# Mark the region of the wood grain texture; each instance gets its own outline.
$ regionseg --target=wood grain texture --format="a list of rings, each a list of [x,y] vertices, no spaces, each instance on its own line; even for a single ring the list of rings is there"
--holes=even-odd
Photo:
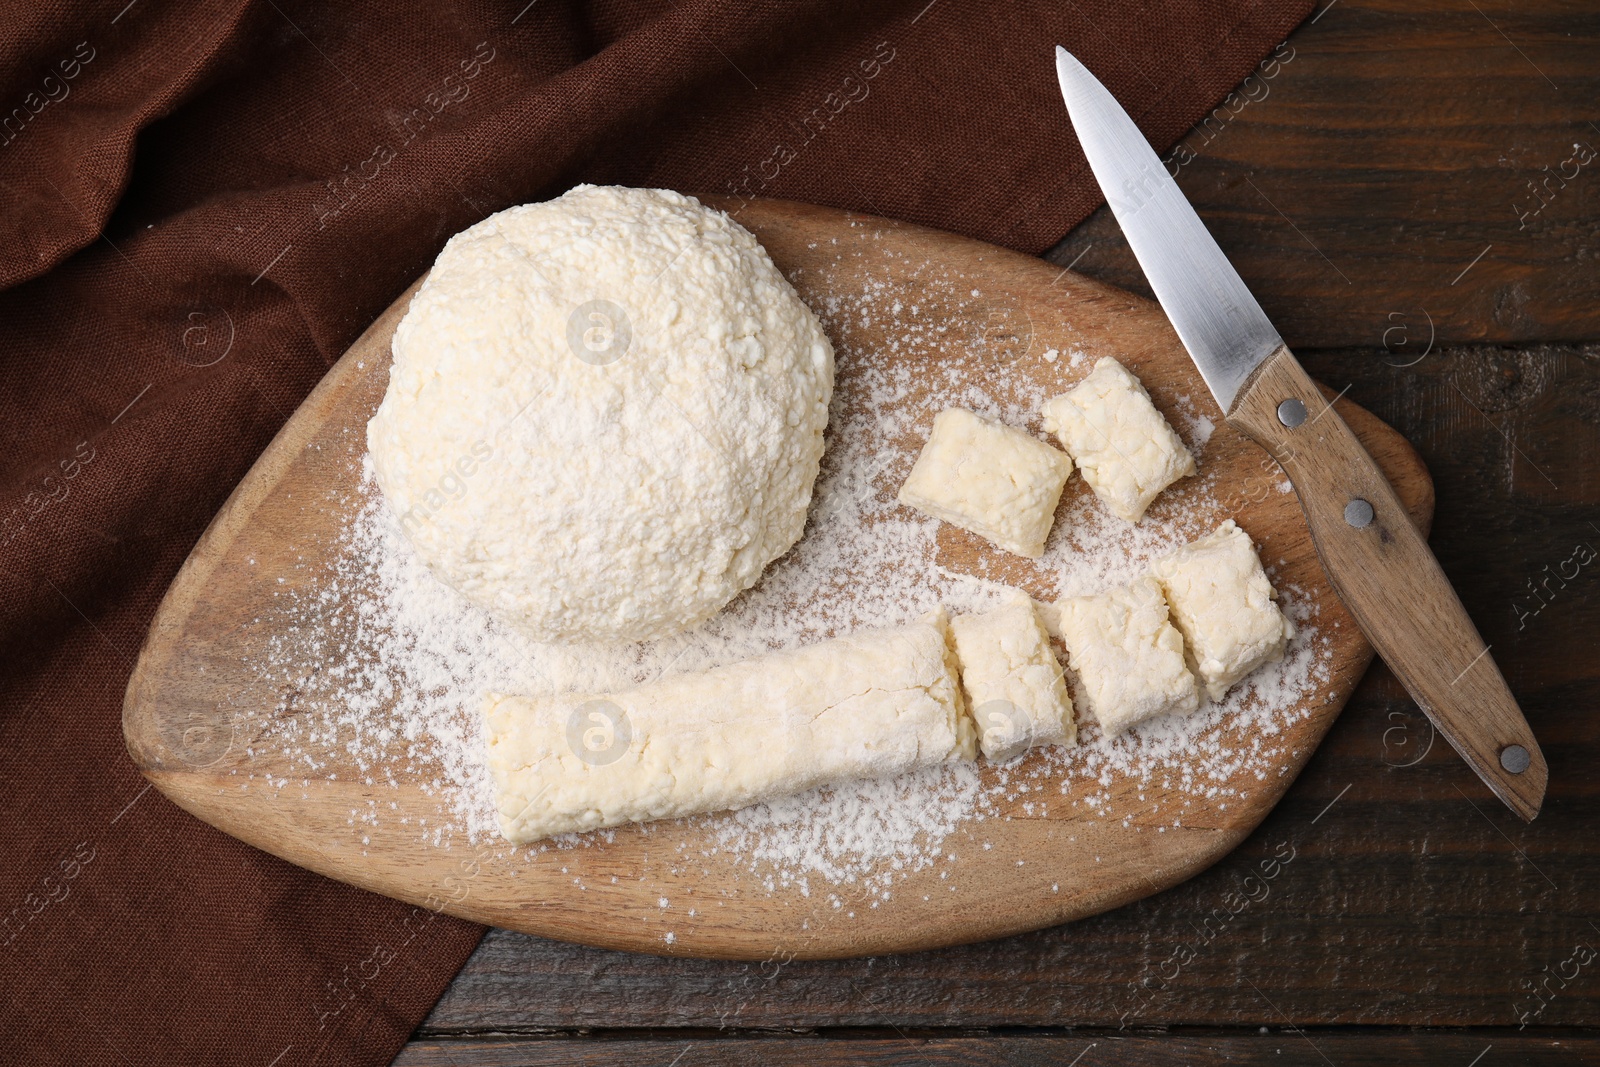
[[[271,660],[278,629],[307,622],[277,615],[272,602],[335,558],[365,448],[363,428],[387,384],[389,339],[409,292],[346,354],[281,433],[208,530],[168,593],[130,681],[124,719],[129,752],[154,784],[188,811],[253,844],[330,876],[462,917],[566,940],[668,954],[756,959],[832,957],[915,949],[1002,936],[1103,912],[1181,881],[1226,855],[1264,817],[1316,747],[1370,658],[1370,649],[1326,584],[1291,494],[1241,491],[1262,477],[1262,453],[1241,434],[1218,426],[1199,460],[1220,486],[1241,488],[1194,504],[1196,535],[1233,515],[1277,565],[1277,580],[1317,604],[1326,679],[1301,699],[1268,774],[1246,761],[1212,795],[1183,798],[1181,827],[1172,827],[1166,788],[1131,777],[1110,784],[1114,818],[1062,803],[1032,815],[1021,798],[1004,803],[1006,818],[962,823],[940,850],[975,864],[974,874],[950,878],[934,864],[896,879],[892,899],[843,908],[797,884],[773,886],[693,822],[622,828],[605,847],[532,853],[498,843],[453,848],[424,827],[452,824],[447,800],[427,791],[428,767],[394,785],[368,785],[347,747],[320,730],[316,770],[272,740],[291,718],[315,721],[317,700],[264,681],[254,666]],[[880,314],[839,314],[831,325],[843,382],[905,360],[1002,393],[1031,384],[1066,385],[1049,349],[1119,356],[1169,406],[1181,395],[1204,397],[1204,385],[1158,307],[1034,259],[933,231],[801,205],[767,202],[745,205],[739,216],[813,305],[870,290]],[[1422,524],[1431,516],[1431,483],[1404,440],[1352,405],[1340,406]],[[952,527],[939,533],[940,564],[1053,596],[1030,565]],[[894,300],[919,307],[927,322],[962,324],[960,331],[921,330],[909,341],[884,313]],[[918,383],[902,403],[919,407],[919,431],[899,444],[910,458],[940,402],[933,387]],[[1239,751],[1252,742],[1248,727],[1229,720],[1208,743]],[[657,906],[661,898],[701,901],[693,916]],[[1170,491],[1155,507],[1180,508],[1193,483]],[[376,821],[352,817],[378,802],[397,814]],[[279,676],[314,673],[325,665],[306,661]]]
[[[1536,817],[1547,789],[1546,760],[1489,650],[1405,508],[1372,459],[1339,415],[1320,402],[1316,387],[1290,351],[1281,346],[1254,371],[1228,412],[1228,423],[1246,433],[1276,459],[1295,486],[1321,561],[1331,584],[1383,658],[1436,727],[1502,801],[1526,822]],[[1282,405],[1298,404],[1298,420],[1285,421]],[[1505,753],[1521,751],[1521,765],[1507,764]],[[1351,520],[1348,507],[1365,507],[1365,517]]]
[[[1360,344],[1418,353],[1429,343],[1585,340],[1600,337],[1600,273],[1593,258],[1600,243],[1600,160],[1576,163],[1577,144],[1600,153],[1600,8],[1572,0],[1336,0],[1294,33],[1279,54],[1164,156],[1182,188],[1292,349]],[[1103,207],[1052,251],[1049,258],[1138,293],[1149,289],[1110,212]]]
[[[684,1067],[747,1067],[752,1064],[815,1067],[1033,1067],[1040,1064],[1134,1067],[1190,1067],[1197,1063],[1224,1063],[1246,1067],[1284,1067],[1285,1063],[1387,1067],[1399,1063],[1431,1067],[1469,1067],[1481,1053],[1492,1051],[1481,1063],[1563,1067],[1600,1060],[1600,1040],[1590,1035],[1534,1036],[1501,1032],[1380,1035],[1276,1030],[1263,1034],[1107,1034],[925,1036],[910,1034],[890,1037],[736,1036],[693,1034],[672,1040],[554,1036],[542,1038],[428,1039],[411,1043],[395,1061],[395,1067],[604,1067],[643,1064]]]
[[[1553,997],[1534,994],[1583,944],[1600,950],[1600,836],[1592,831],[1600,812],[1600,669],[1592,636],[1600,630],[1600,567],[1541,600],[1529,589],[1584,542],[1600,549],[1600,402],[1600,345],[1524,348],[1452,347],[1407,368],[1379,348],[1300,353],[1309,371],[1369,407],[1416,442],[1437,482],[1439,500],[1432,546],[1506,675],[1549,758],[1550,789],[1540,818],[1526,826],[1502,809],[1432,728],[1387,668],[1376,662],[1288,795],[1236,852],[1180,886],[1099,917],[994,942],[889,958],[760,964],[648,959],[492,930],[425,1023],[422,1034],[618,1027],[862,1028],[1163,1025],[1516,1026],[1525,1012],[1534,1026],[1584,1026],[1600,1017],[1600,972],[1592,965]],[[1287,842],[1297,856],[1269,895],[1203,936],[1196,930],[1257,865]]]

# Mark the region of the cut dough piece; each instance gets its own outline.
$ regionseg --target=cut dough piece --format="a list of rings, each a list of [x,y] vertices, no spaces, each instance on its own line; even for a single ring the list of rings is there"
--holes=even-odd
[[[1063,487],[1073,468],[1069,456],[1021,431],[960,408],[950,408],[935,416],[931,434],[898,495],[900,502],[979,535],[1012,552],[1031,558],[1041,557]]]
[[[1107,736],[1114,736],[1143,721],[1170,712],[1190,713],[1198,707],[1198,687],[1186,664],[1182,634],[1171,625],[1159,582],[1147,575],[1094,596],[1061,599],[1056,604],[1059,630],[1068,648],[1069,662],[1080,678],[1086,700]]]
[[[1073,744],[1076,734],[1071,701],[1047,633],[1030,598],[1020,594],[1010,603],[994,611],[956,616],[950,623],[961,668],[961,681],[976,727],[982,752],[989,760],[1006,761],[1034,746]]]
[[[974,729],[963,705],[947,616],[940,610],[901,630],[870,631],[704,671],[673,676],[625,692],[534,697],[489,695],[486,706],[490,769],[495,783],[501,833],[518,845],[556,834],[734,808],[836,781],[893,775],[950,760],[975,757]]]
[[[1279,660],[1295,630],[1274,601],[1276,596],[1247,534],[1230,519],[1206,537],[1185,546],[1157,562],[1154,571],[1163,588],[1176,626],[1184,635],[1190,661],[1213,700],[1220,700],[1231,686],[1266,662]]]
[[[1117,361],[1108,357],[1099,359],[1090,374],[1073,389],[1047,402],[1042,409],[1045,429],[1055,434],[1076,462],[1086,482],[1113,513],[1130,522],[1138,522],[1154,498],[1171,483],[1196,471],[1194,458],[1152,402],[1142,383]]]

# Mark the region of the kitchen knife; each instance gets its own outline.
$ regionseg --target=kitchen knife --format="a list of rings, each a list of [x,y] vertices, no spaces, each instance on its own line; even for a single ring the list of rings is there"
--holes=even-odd
[[[1056,47],[1059,84],[1081,146],[1131,247],[1158,298],[1228,422],[1257,442],[1280,464],[1299,497],[1315,547],[1330,582],[1373,645],[1436,727],[1497,796],[1520,817],[1530,821],[1540,812],[1548,770],[1541,750],[1492,657],[1434,556],[1375,462],[1295,359],[1133,121],[1100,82],[1069,52]]]

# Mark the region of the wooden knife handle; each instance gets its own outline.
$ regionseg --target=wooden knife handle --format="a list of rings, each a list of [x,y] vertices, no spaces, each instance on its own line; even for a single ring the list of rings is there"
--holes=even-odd
[[[1540,809],[1547,785],[1547,764],[1529,726],[1487,648],[1433,554],[1373,459],[1285,346],[1280,348],[1257,368],[1236,399],[1226,420],[1256,441],[1277,460],[1297,491],[1316,549],[1329,580],[1370,641],[1437,728],[1489,787],[1524,820],[1531,821]]]

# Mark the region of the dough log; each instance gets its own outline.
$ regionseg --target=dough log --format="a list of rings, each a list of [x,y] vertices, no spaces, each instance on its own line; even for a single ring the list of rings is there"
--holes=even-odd
[[[740,807],[836,781],[893,775],[975,754],[974,728],[964,706],[947,617],[941,610],[904,629],[866,632],[701,672],[680,675],[618,693],[533,697],[490,695],[486,707],[490,762],[503,836],[515,844],[558,834]]]

